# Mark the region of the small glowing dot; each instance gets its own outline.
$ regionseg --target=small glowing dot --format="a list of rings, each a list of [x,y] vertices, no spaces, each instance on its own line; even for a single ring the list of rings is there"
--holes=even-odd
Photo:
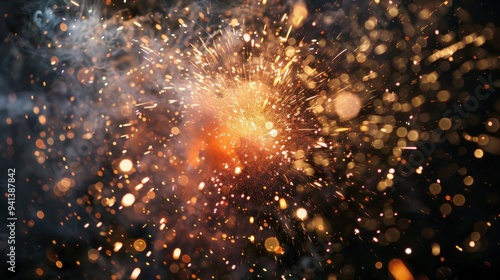
[[[135,196],[133,194],[129,193],[127,193],[127,194],[123,196],[121,204],[125,207],[128,207],[132,205],[135,201]]]
[[[406,248],[405,251],[406,254],[410,255],[412,253],[412,249],[410,248]]]
[[[471,186],[472,185],[474,181],[473,177],[469,176],[466,176],[463,181],[464,181],[464,184],[468,186]]]
[[[178,177],[178,181],[180,185],[184,186],[188,184],[189,182],[189,178],[187,176],[183,175],[182,175]]]
[[[121,161],[119,165],[119,169],[123,172],[130,172],[132,170],[133,166],[133,164],[131,160],[129,159],[125,159]]]
[[[281,210],[283,210],[287,209],[288,206],[286,200],[284,198],[280,198],[279,201],[279,206]]]
[[[272,137],[276,137],[278,135],[278,131],[276,129],[272,129],[269,133]]]
[[[95,249],[92,249],[88,251],[88,256],[89,260],[93,262],[94,262],[95,260],[96,262],[99,257],[99,251]]]
[[[452,124],[451,120],[448,118],[442,118],[439,122],[438,124],[441,129],[444,130],[449,130],[451,128]]]
[[[43,219],[44,217],[44,212],[42,211],[37,211],[37,216],[39,219]]]
[[[146,244],[145,240],[141,239],[137,239],[138,240],[134,241],[134,244],[133,245],[135,250],[139,252],[141,252],[145,250],[146,248]]]
[[[191,259],[192,258],[188,255],[183,255],[181,259],[184,263],[190,263]]]
[[[236,167],[235,170],[235,174],[241,174],[242,170],[242,168],[240,167]]]
[[[63,31],[64,32],[68,30],[66,29],[68,29],[66,24],[64,22],[60,24],[60,28],[62,32]]]
[[[173,252],[173,258],[174,260],[178,260],[181,254],[181,250],[180,248],[176,248]]]
[[[276,251],[280,245],[280,244],[277,238],[275,237],[270,237],[266,239],[264,244],[266,248],[267,251],[272,252],[276,252]]]
[[[305,220],[306,219],[308,215],[307,210],[303,208],[299,208],[296,212],[296,217],[301,220]]]
[[[434,256],[438,256],[440,253],[440,245],[436,243],[433,243],[432,246],[432,255]]]
[[[180,132],[179,128],[175,127],[174,126],[171,130],[171,133],[174,135],[178,135]]]
[[[464,195],[460,194],[458,194],[454,196],[452,202],[453,200],[454,205],[458,206],[462,206],[464,205],[466,200]]]
[[[436,183],[432,183],[429,187],[430,192],[435,195],[439,194],[440,193],[442,189],[440,184]]]
[[[484,154],[484,152],[480,149],[476,149],[474,153],[474,156],[477,158],[482,158]]]

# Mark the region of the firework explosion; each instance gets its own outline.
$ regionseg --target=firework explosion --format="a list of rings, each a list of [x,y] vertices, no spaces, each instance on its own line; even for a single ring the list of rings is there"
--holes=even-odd
[[[493,278],[498,268],[498,179],[493,176],[499,155],[500,99],[496,98],[499,40],[492,12],[451,1],[296,1],[136,1],[131,3],[52,0],[2,4],[5,61],[1,76],[2,164],[6,183],[16,182],[15,196],[9,195],[14,188],[5,183],[5,211],[17,220],[15,232],[15,274],[6,270],[15,279],[80,277],[98,279],[344,279],[372,278],[395,279],[474,277]],[[9,262],[9,231],[1,243]],[[480,18],[486,11],[488,20]]]

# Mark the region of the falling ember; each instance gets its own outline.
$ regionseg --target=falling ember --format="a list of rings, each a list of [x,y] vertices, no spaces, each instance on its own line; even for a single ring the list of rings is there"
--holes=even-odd
[[[181,250],[180,248],[176,248],[173,252],[173,256],[172,256],[174,260],[178,260],[179,259],[181,254]]]
[[[129,278],[134,280],[138,278],[141,272],[141,269],[137,267],[138,268],[135,268],[132,272],[130,276],[131,277]]]
[[[113,251],[115,252],[117,252],[123,247],[123,243],[119,242],[117,242],[114,244],[114,248]]]
[[[411,273],[403,262],[399,259],[393,259],[388,263],[388,268],[392,276],[397,280],[413,280],[414,278]]]

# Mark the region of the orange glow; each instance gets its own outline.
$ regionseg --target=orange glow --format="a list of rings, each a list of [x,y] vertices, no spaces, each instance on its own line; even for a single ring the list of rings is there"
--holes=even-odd
[[[398,259],[393,259],[388,263],[388,268],[393,277],[397,280],[413,280],[414,278],[409,270],[403,262],[402,260]]]
[[[226,166],[234,170],[237,164],[240,160],[236,152],[236,148],[239,146],[240,140],[231,136],[227,127],[218,125],[213,121],[207,121],[201,125],[201,129],[199,128],[191,132],[196,135],[191,141],[188,146],[187,161],[191,167],[196,168],[202,163],[217,168],[223,168]]]

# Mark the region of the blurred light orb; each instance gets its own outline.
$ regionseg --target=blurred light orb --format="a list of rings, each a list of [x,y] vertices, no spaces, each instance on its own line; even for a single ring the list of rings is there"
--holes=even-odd
[[[133,166],[133,164],[131,160],[129,159],[125,159],[121,161],[119,165],[119,169],[123,172],[130,172],[132,170]]]
[[[300,220],[304,220],[306,219],[308,215],[307,210],[303,208],[299,208],[296,212],[296,217]]]
[[[122,206],[127,207],[132,206],[135,201],[135,196],[133,194],[129,193],[128,193],[124,195],[121,202]]]
[[[343,92],[338,94],[334,101],[334,106],[336,114],[337,113],[341,120],[349,120],[355,118],[358,114],[361,108],[361,102],[359,98],[355,95],[349,92]]]

